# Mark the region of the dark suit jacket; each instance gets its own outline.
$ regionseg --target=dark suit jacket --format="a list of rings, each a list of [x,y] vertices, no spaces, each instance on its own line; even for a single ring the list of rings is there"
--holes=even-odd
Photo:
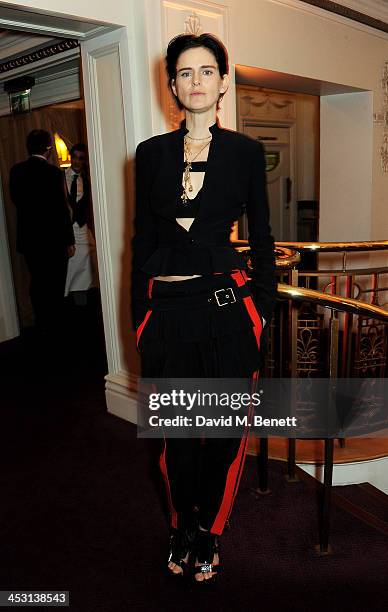
[[[10,194],[17,210],[17,251],[23,253],[46,249],[56,249],[65,251],[67,246],[74,244],[74,235],[67,202],[63,175],[60,169],[39,157],[31,156],[30,158],[13,166],[10,172]]]
[[[230,242],[230,232],[234,222],[246,211],[248,220],[249,241],[253,271],[250,273],[252,294],[259,312],[268,322],[276,301],[276,290],[274,244],[269,223],[269,209],[267,197],[264,150],[262,144],[243,134],[222,128],[216,123],[209,128],[212,134],[199,210],[188,232],[176,222],[176,204],[182,192],[182,179],[184,152],[184,136],[188,131],[183,120],[179,129],[162,135],[155,136],[139,144],[136,151],[136,203],[135,234],[133,239],[132,298],[132,315],[135,328],[143,320],[147,309],[147,286],[150,276],[161,274],[200,274],[227,271],[237,267],[246,267],[242,255],[237,253]]]

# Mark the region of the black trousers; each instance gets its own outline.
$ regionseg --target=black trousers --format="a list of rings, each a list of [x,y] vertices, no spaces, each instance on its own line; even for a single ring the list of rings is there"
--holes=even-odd
[[[251,381],[251,390],[254,390],[258,378],[260,358],[259,352],[262,323],[251,295],[235,302],[220,307],[215,303],[191,309],[186,307],[188,299],[219,289],[246,285],[245,271],[235,270],[230,273],[218,273],[181,281],[167,281],[149,280],[148,297],[158,299],[158,310],[149,309],[137,332],[138,348],[141,354],[142,377],[169,378],[245,378]],[[178,527],[179,517],[198,509],[200,525],[213,533],[221,535],[232,510],[244,465],[248,440],[248,428],[244,428],[240,438],[164,438],[159,464],[164,478],[172,526]],[[176,307],[163,310],[163,297],[169,304],[174,303]],[[185,308],[179,306],[180,300],[185,302]]]
[[[37,249],[26,250],[23,254],[30,274],[30,285],[29,289],[30,297],[34,312],[36,326],[43,332],[53,333],[54,330],[62,325],[62,320],[64,300],[64,294],[68,263],[68,257],[66,247],[61,248],[57,246],[43,250]]]

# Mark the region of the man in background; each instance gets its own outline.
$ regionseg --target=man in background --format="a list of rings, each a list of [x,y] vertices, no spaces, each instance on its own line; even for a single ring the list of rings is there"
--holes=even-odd
[[[10,194],[17,210],[17,251],[24,256],[30,275],[30,297],[34,311],[36,327],[47,337],[55,337],[56,333],[61,331],[63,322],[62,318],[66,277],[69,257],[75,254],[75,240],[66,195],[62,171],[47,161],[52,148],[52,137],[46,130],[36,129],[28,134],[26,145],[29,155],[28,159],[13,166],[10,172]]]
[[[86,145],[82,143],[77,143],[70,150],[71,166],[65,170],[65,176],[69,206],[71,210],[76,249],[75,255],[69,263],[66,282],[65,295],[72,295],[73,303],[80,306],[87,304],[87,291],[96,284],[95,280],[96,274],[96,255],[95,241],[93,233],[94,229],[89,180],[87,170],[87,152]]]

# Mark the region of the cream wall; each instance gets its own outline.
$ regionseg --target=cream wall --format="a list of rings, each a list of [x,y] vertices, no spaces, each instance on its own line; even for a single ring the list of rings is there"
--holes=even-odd
[[[373,193],[373,103],[372,92],[358,93],[325,96],[321,98],[321,141],[320,151],[321,163],[319,240],[324,241],[360,241],[372,239]],[[378,166],[375,172],[379,173]]]
[[[65,4],[60,0],[24,0],[21,2],[6,0],[5,6],[12,6],[22,8],[36,9],[47,14],[54,13],[59,16],[77,17],[83,20],[98,21],[120,25],[128,25],[132,16],[132,8],[133,4],[143,4],[142,0],[115,0],[108,2],[105,0],[95,0],[92,4],[87,0],[66,0]],[[0,1],[0,8],[2,3]]]
[[[366,28],[295,0],[229,0],[206,2],[182,1],[178,3],[168,2],[167,12],[161,0],[116,0],[112,2],[101,1],[92,3],[87,0],[68,0],[65,4],[60,0],[23,0],[23,3],[8,1],[8,5],[20,6],[122,25],[127,27],[133,84],[134,143],[160,130],[160,126],[153,120],[150,102],[158,102],[155,90],[154,66],[148,62],[148,57],[154,60],[155,44],[163,49],[165,34],[169,26],[159,16],[182,15],[182,31],[184,18],[195,8],[204,23],[207,19],[200,11],[210,13],[220,7],[224,36],[229,48],[231,63],[260,67],[362,88],[373,92],[373,109],[377,110],[381,108],[380,78],[383,61],[388,58],[388,35]],[[369,221],[364,226],[363,239],[383,239],[388,235],[388,216],[385,212],[385,196],[388,186],[388,175],[381,174],[379,154],[381,130],[378,126],[373,131],[373,149],[371,201],[361,203],[368,209]],[[229,110],[226,118],[230,128],[235,125],[233,111]],[[321,211],[331,206],[330,202],[321,202]],[[350,221],[356,231],[357,218]],[[323,174],[321,183],[328,177]],[[219,30],[219,23],[212,31]],[[230,98],[233,102],[233,91]]]
[[[297,2],[281,2],[266,0],[255,2],[245,2],[230,0],[225,3],[230,7],[230,49],[233,62],[250,66],[258,66],[268,69],[365,89],[373,91],[373,110],[378,110],[382,103],[380,84],[382,64],[388,57],[388,36],[380,32],[364,31],[348,20],[338,23],[323,11],[315,10],[311,12],[309,7]],[[383,239],[388,235],[388,216],[385,211],[384,196],[388,189],[388,175],[381,174],[379,153],[381,129],[372,127],[371,116],[365,113],[361,132],[373,132],[371,178],[368,173],[371,165],[360,160],[360,151],[353,148],[350,140],[347,149],[347,165],[351,165],[354,154],[354,174],[359,178],[361,168],[367,183],[372,183],[369,193],[364,189],[355,192],[354,208],[352,218],[341,218],[344,234],[342,240],[351,240],[353,234],[362,240]],[[330,232],[338,207],[342,206],[341,195],[345,186],[351,183],[350,175],[333,190],[321,192],[320,212],[321,216],[320,240],[332,240]],[[321,186],[331,179],[324,158],[321,167]],[[332,114],[332,118],[337,129],[341,118]],[[358,149],[363,137],[358,136],[355,143]],[[347,196],[344,205],[349,205]]]

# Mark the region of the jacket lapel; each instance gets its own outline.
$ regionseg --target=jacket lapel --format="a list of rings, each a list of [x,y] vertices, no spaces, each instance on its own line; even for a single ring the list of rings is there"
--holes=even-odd
[[[175,221],[176,204],[181,193],[184,146],[184,136],[187,131],[181,126],[179,129],[166,134],[165,144],[161,152],[161,156],[158,160],[159,166],[158,172],[159,184],[163,184],[163,189],[161,192],[156,180],[156,186],[153,195],[158,213],[167,218]]]
[[[210,213],[214,211],[216,195],[218,190],[219,181],[223,174],[223,147],[221,146],[224,133],[217,122],[208,128],[212,134],[212,139],[209,148],[206,170],[204,178],[202,196],[201,196],[199,209],[191,228],[208,217]]]

